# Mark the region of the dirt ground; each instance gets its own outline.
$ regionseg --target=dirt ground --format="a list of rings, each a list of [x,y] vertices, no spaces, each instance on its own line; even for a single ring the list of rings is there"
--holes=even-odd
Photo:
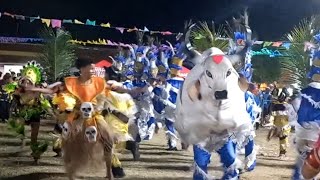
[[[141,144],[141,160],[138,162],[133,162],[131,153],[124,153],[120,157],[127,176],[123,179],[140,180],[160,180],[164,179],[169,180],[171,179],[182,180],[192,179],[192,171],[191,169],[193,161],[191,147],[188,151],[166,152],[166,142],[164,133],[160,131],[151,141],[146,141]],[[40,160],[39,165],[35,166],[32,163],[33,161],[30,156],[31,152],[28,146],[21,150],[20,147],[20,141],[14,134],[8,131],[5,124],[0,124],[0,179],[17,180],[66,180],[62,160],[54,157],[55,153],[51,151],[52,145]],[[261,129],[257,131],[256,143],[259,147],[257,167],[253,172],[248,172],[241,175],[241,179],[246,180],[280,180],[290,179],[292,172],[295,156],[293,145],[290,147],[287,160],[280,160],[277,158],[278,154],[278,141],[275,139],[269,142],[266,141],[267,129]],[[222,174],[222,169],[217,155],[213,152],[213,157],[211,162],[209,174],[219,178]],[[53,128],[53,123],[48,121],[43,121],[41,129],[40,139],[53,140],[49,133]],[[105,174],[103,170],[97,171],[92,171],[82,174],[80,179],[104,179]],[[27,135],[31,134],[28,130]]]

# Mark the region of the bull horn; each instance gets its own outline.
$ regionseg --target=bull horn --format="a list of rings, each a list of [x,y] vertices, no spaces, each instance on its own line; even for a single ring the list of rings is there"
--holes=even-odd
[[[192,45],[190,41],[190,36],[192,28],[195,27],[196,24],[192,24],[191,27],[190,25],[185,35],[184,41],[187,48],[187,50],[188,50],[195,55],[202,56],[200,55],[202,54],[195,50],[195,49]]]
[[[174,49],[172,45],[169,41],[166,41],[166,42],[169,46],[173,54],[174,56],[175,54]]]
[[[251,45],[251,43],[250,42],[246,42],[245,47],[243,49],[239,50],[238,49],[234,55],[227,55],[225,56],[229,59],[233,66],[238,66],[238,65],[242,66],[243,65],[245,60],[246,54],[248,50]]]
[[[115,59],[111,56],[107,56],[112,60],[112,64],[115,64]]]

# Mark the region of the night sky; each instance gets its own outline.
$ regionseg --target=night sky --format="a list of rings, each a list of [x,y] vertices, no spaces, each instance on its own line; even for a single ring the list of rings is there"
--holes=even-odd
[[[39,15],[44,18],[71,19],[77,19],[85,22],[87,18],[91,20],[96,20],[98,24],[110,22],[112,26],[129,27],[136,26],[141,29],[145,26],[152,30],[167,30],[175,32],[183,32],[184,21],[191,19],[198,20],[215,21],[218,25],[242,12],[245,6],[248,6],[250,15],[249,22],[252,29],[259,40],[278,40],[303,18],[308,17],[314,14],[320,13],[320,0],[164,0],[160,1],[152,0],[92,0],[88,1],[82,0],[23,0],[0,0],[0,12],[5,12],[30,16],[35,16]],[[103,28],[86,26],[72,25],[67,25],[66,29],[70,31],[75,38],[86,40],[92,40],[100,38],[105,38],[116,41],[130,41],[133,37],[135,33],[126,33],[122,35],[119,32]],[[37,37],[39,30],[44,26],[39,22],[29,23],[29,21],[14,20],[3,16],[0,20],[0,36]]]

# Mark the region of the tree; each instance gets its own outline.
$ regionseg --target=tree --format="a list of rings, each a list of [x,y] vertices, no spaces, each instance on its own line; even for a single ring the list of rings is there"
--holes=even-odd
[[[45,70],[47,73],[49,82],[55,82],[57,78],[67,74],[69,70],[73,65],[76,58],[75,51],[76,45],[69,42],[72,38],[71,34],[67,31],[58,28],[55,32],[52,28],[46,28],[40,32],[40,37],[44,39],[45,41],[41,54],[39,58],[45,68]]]
[[[224,39],[222,39],[227,37],[224,26],[219,26],[218,30],[216,32],[215,26],[212,22],[212,26],[211,30],[206,22],[200,22],[198,26],[194,28],[195,29],[191,31],[191,41],[193,45],[198,51],[202,52],[212,47],[215,47],[221,49],[222,51],[226,51],[228,49],[229,45],[229,41]]]
[[[288,33],[285,37],[291,44],[290,48],[286,52],[288,56],[281,59],[280,63],[281,67],[281,76],[279,82],[286,84],[296,84],[299,88],[303,87],[307,85],[309,81],[306,76],[306,75],[310,68],[310,61],[309,63],[310,58],[308,53],[304,52],[304,42],[312,42],[314,34],[319,30],[319,26],[320,16],[318,15],[311,17],[308,21],[308,18],[300,22],[299,25],[294,27],[292,31]]]

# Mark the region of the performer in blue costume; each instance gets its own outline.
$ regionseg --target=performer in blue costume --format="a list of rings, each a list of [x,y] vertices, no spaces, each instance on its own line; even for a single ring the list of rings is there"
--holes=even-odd
[[[317,44],[311,50],[312,56],[312,66],[308,76],[312,81],[307,87],[301,90],[300,97],[294,104],[295,109],[298,109],[298,122],[296,126],[296,134],[295,143],[299,154],[297,160],[292,180],[302,180],[304,179],[301,173],[301,168],[305,159],[312,149],[317,141],[319,137],[320,129],[320,88],[320,51],[319,47],[320,41],[318,40],[319,34],[315,36]]]
[[[180,87],[181,89],[183,84],[184,79],[180,77],[179,76],[180,70],[182,69],[183,57],[183,56],[178,53],[178,54],[173,57],[169,66],[170,70],[170,75],[171,77],[167,80],[165,88],[166,90],[169,94],[168,98],[165,102],[164,100],[165,108],[165,125],[167,130],[166,132],[168,140],[168,146],[169,146],[167,150],[172,151],[176,151],[177,149],[177,139],[175,127],[174,128],[175,116],[176,102]]]
[[[224,170],[224,174],[221,180],[239,180],[239,171],[241,162],[239,160],[236,153],[237,145],[242,146],[238,143],[242,143],[242,145],[245,145],[246,155],[246,163],[247,161],[246,170],[253,170],[256,164],[255,160],[255,156],[253,136],[255,134],[246,134],[235,132],[233,133],[226,133],[220,136],[210,137],[205,141],[196,145],[193,145],[195,168],[193,176],[193,180],[201,180],[210,179],[207,171],[211,156],[210,152],[215,151],[220,155],[220,160],[223,165]],[[245,60],[245,65],[241,72],[246,79],[250,81],[252,76],[251,63],[251,56],[248,49]],[[245,37],[244,33],[235,32],[235,41],[239,43],[239,33],[241,34],[241,40],[244,41]],[[230,54],[236,53],[236,47],[230,47],[229,55]],[[247,30],[247,36],[250,36],[250,31]],[[243,142],[244,137],[247,141]],[[249,105],[247,111],[250,111]],[[247,102],[247,105],[252,103]],[[248,97],[247,100],[252,99]],[[251,37],[247,37],[248,40]]]
[[[261,110],[258,106],[255,101],[255,98],[253,93],[249,91],[248,90],[245,94],[246,107],[247,111],[249,114],[251,119],[252,125],[251,133],[245,137],[245,142],[241,145],[244,146],[245,150],[245,169],[248,171],[253,171],[256,165],[256,153],[254,139],[255,135],[254,124],[255,126],[255,121]],[[252,84],[249,85],[249,90],[254,90],[252,89],[256,87]]]

